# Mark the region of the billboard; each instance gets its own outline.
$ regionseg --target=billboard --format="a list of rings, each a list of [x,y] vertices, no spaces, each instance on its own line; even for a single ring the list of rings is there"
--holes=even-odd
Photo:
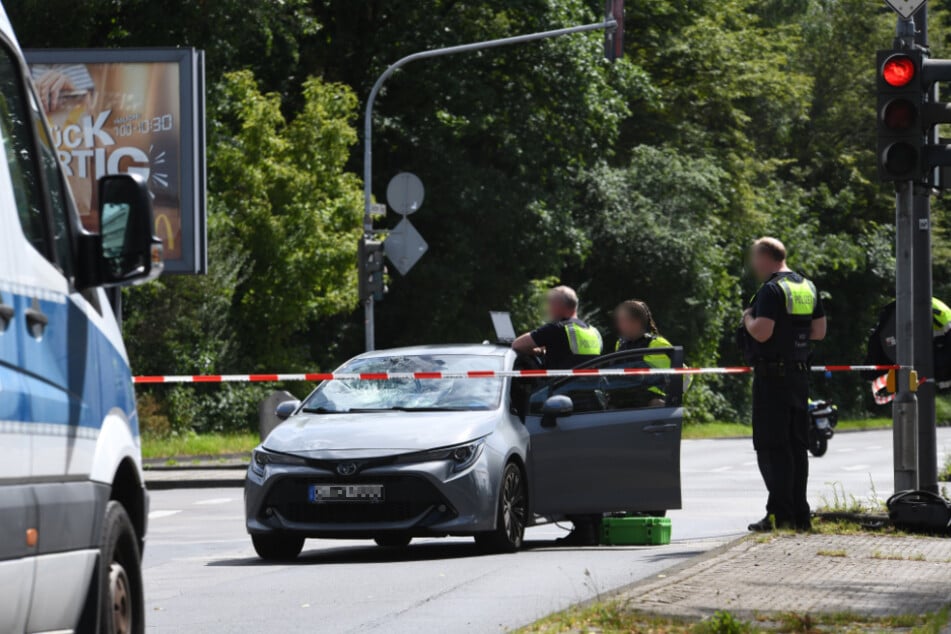
[[[164,241],[165,271],[176,273],[204,273],[207,269],[204,76],[204,53],[191,49],[66,49],[25,51],[40,101],[47,115],[60,160],[72,189],[82,222],[90,231],[99,231],[93,211],[98,203],[96,181],[101,175],[132,172],[140,174],[147,181],[154,205],[156,235]]]

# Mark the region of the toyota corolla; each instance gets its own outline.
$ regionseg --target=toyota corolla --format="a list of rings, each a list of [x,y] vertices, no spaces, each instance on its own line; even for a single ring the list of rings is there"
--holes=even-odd
[[[585,375],[557,378],[424,378],[434,376],[465,376],[470,372],[519,369],[527,363],[508,348],[489,344],[418,347],[371,352],[355,357],[336,371],[340,374],[420,373],[421,378],[323,381],[303,402],[291,401],[278,406],[278,415],[286,418],[253,453],[245,486],[246,524],[257,553],[264,559],[296,558],[306,538],[372,539],[382,546],[405,546],[413,537],[463,535],[492,551],[515,551],[522,545],[525,527],[571,515],[622,512],[660,512],[680,507],[681,379],[665,375],[598,376]],[[645,367],[644,351],[627,351],[602,357],[584,365],[591,369]],[[668,354],[675,368],[683,365],[680,348],[651,349],[649,355]]]

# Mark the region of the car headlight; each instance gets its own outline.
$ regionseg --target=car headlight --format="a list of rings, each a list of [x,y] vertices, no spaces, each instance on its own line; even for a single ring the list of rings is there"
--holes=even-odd
[[[297,456],[269,451],[262,448],[258,448],[253,451],[251,464],[253,469],[259,474],[263,474],[266,466],[271,464],[278,465],[304,465],[308,462],[303,458]]]
[[[473,442],[424,452],[403,455],[397,458],[396,464],[409,464],[442,461],[450,461],[452,472],[460,472],[472,466],[480,457],[485,444],[484,438]]]

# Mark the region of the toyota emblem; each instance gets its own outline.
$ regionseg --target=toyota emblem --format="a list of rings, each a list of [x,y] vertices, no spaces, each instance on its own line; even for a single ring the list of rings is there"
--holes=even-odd
[[[350,462],[352,463],[342,463],[337,465],[336,470],[339,475],[344,476],[349,476],[353,475],[357,472],[358,468],[358,464]]]

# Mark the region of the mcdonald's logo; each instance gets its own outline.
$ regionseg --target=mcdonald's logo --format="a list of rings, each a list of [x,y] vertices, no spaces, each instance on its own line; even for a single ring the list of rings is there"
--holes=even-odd
[[[162,239],[163,243],[167,248],[170,251],[174,250],[175,246],[174,241],[174,234],[171,222],[167,214],[163,213],[157,215],[155,219],[155,232],[158,237]],[[160,229],[160,224],[164,224],[165,231],[164,234]]]

